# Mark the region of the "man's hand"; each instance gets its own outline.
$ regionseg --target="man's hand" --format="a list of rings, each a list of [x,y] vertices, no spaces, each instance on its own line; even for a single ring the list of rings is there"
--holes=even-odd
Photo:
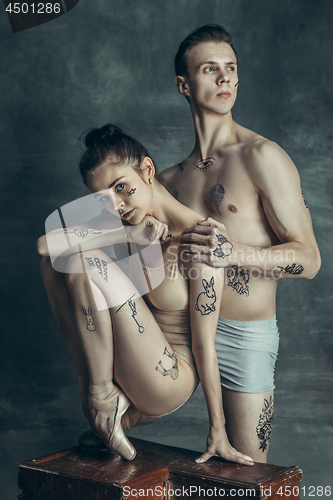
[[[213,218],[210,217],[184,230],[180,238],[181,246],[181,250],[185,252],[193,255],[192,260],[203,262],[214,267],[226,267],[231,264],[230,259],[233,252],[233,244],[230,242],[227,231],[224,225],[216,221]]]
[[[142,246],[147,246],[151,244],[153,240],[159,239],[163,243],[169,240],[168,233],[168,225],[159,221],[150,215],[146,215],[140,224],[131,226],[125,226],[129,240],[130,241]]]

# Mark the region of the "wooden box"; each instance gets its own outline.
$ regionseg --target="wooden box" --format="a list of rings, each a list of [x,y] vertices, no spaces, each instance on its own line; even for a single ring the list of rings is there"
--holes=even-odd
[[[56,454],[22,463],[19,467],[19,500],[102,500],[147,498],[157,500],[180,500],[188,498],[195,500],[201,498],[224,498],[242,499],[246,498],[279,500],[285,498],[291,500],[300,499],[300,480],[303,472],[297,467],[285,467],[257,463],[251,467],[230,463],[217,458],[210,459],[208,463],[197,464],[193,461],[200,453],[130,438],[137,450],[137,456],[133,462],[126,462],[111,452],[102,450],[91,451],[79,446]]]

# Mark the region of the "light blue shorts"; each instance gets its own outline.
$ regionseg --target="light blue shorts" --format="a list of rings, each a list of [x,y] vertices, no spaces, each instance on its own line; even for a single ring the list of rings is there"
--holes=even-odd
[[[245,322],[219,318],[217,327],[215,344],[222,386],[233,391],[249,393],[260,393],[275,389],[274,380],[275,363],[277,358],[279,343],[279,333],[275,315],[271,319],[260,321],[255,321]]]

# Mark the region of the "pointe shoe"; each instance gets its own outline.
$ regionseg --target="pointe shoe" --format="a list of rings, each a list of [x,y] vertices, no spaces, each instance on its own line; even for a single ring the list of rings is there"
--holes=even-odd
[[[130,442],[124,432],[121,423],[122,417],[132,402],[127,397],[119,388],[115,393],[110,393],[103,399],[98,399],[94,398],[95,393],[90,392],[89,399],[89,403],[90,409],[100,410],[104,412],[113,412],[114,414],[112,423],[110,418],[107,419],[108,439],[103,441],[109,448],[117,453],[126,460],[130,461],[134,459],[136,455],[136,450]]]

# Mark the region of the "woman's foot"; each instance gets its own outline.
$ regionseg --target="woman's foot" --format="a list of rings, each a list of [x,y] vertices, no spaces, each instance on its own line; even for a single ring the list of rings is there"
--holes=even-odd
[[[121,422],[122,417],[131,403],[122,390],[117,387],[111,382],[104,385],[89,385],[89,402],[91,419],[93,429],[103,441],[107,447],[116,452],[127,460],[133,460],[137,452],[124,433]]]

